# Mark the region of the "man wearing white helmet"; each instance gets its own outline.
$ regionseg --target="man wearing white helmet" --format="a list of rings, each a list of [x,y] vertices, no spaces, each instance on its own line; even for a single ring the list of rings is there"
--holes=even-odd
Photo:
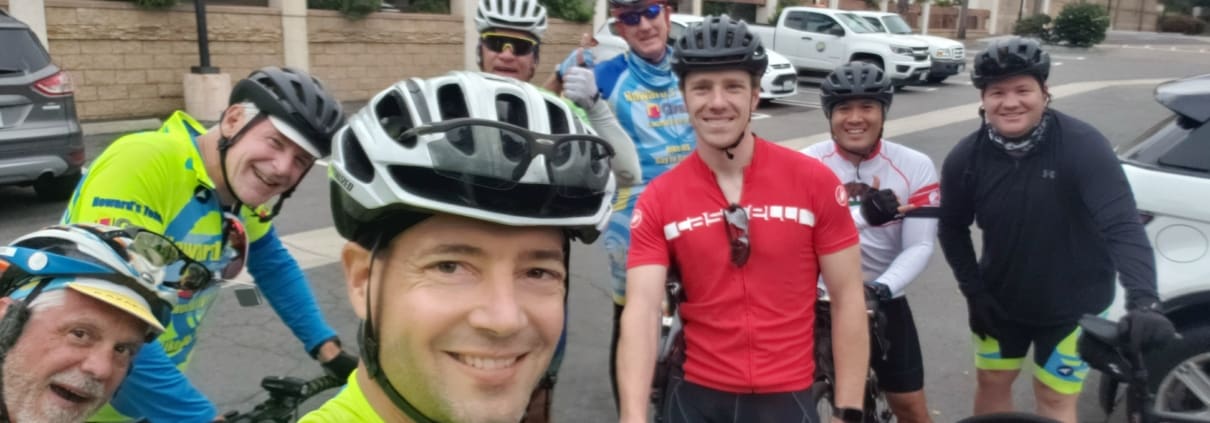
[[[169,240],[144,231],[126,231],[104,226],[74,225],[51,227],[23,236],[8,246],[0,246],[0,340],[0,360],[3,364],[3,390],[0,394],[0,422],[82,422],[110,399],[131,369],[134,357],[144,344],[164,331],[172,306],[167,298],[174,292],[162,284],[163,266],[181,260],[184,256]],[[206,276],[194,262],[183,261],[182,274]]]
[[[335,135],[330,168],[332,212],[338,232],[349,241],[343,248],[342,259],[351,304],[362,322],[360,364],[343,391],[325,405],[303,417],[302,422],[518,422],[525,414],[530,397],[551,364],[563,328],[568,286],[570,240],[594,241],[608,218],[616,181],[609,164],[614,150],[577,118],[569,105],[557,97],[517,80],[477,72],[454,72],[441,77],[403,80],[377,95]]]
[[[547,9],[536,0],[479,0],[475,21],[480,35],[478,54],[480,70],[497,75],[510,77],[530,83],[535,73],[542,38],[547,28]],[[572,109],[580,119],[585,120],[598,134],[612,145],[616,153],[611,164],[620,186],[629,188],[642,180],[642,174],[635,146],[616,118],[606,102],[596,101],[599,97],[589,53],[580,51],[581,58],[589,60],[586,64],[566,72],[562,87],[564,98],[574,105]],[[559,347],[543,384],[534,392],[532,412],[526,417],[529,422],[547,421],[552,392],[565,349],[566,331],[560,339]]]

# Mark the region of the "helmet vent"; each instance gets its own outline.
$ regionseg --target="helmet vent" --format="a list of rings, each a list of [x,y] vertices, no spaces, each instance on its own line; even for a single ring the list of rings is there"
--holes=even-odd
[[[404,140],[400,138],[402,134],[416,126],[406,109],[404,100],[397,92],[393,91],[383,98],[375,107],[375,115],[379,118],[379,123],[390,138],[398,142],[406,148],[413,148],[415,144],[415,139]]]
[[[439,120],[446,120],[471,117],[469,112],[465,94],[460,86],[456,84],[448,84],[442,86],[437,89],[437,97],[440,116]]]
[[[550,134],[567,134],[571,133],[570,123],[568,122],[568,118],[563,109],[549,100],[547,100],[545,106],[548,113],[548,121],[550,125]]]
[[[345,130],[341,141],[343,157],[345,162],[345,167],[351,176],[364,183],[368,183],[372,181],[374,177],[374,170],[360,142],[352,130]]]
[[[524,128],[530,129],[530,122],[525,101],[515,95],[506,93],[497,95],[495,103],[497,120]]]

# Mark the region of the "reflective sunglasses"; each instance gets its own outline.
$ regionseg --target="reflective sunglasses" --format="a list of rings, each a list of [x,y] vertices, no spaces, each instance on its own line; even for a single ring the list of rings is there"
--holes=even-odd
[[[193,259],[177,247],[174,242],[160,234],[144,229],[135,227],[105,232],[100,231],[95,228],[84,225],[78,225],[77,227],[87,230],[108,243],[121,247],[116,249],[129,259],[127,251],[135,253],[147,260],[149,264],[158,268],[171,268],[179,265],[178,281],[164,281],[164,285],[180,290],[199,291],[207,288],[215,282],[212,272],[201,263]],[[131,240],[128,244],[119,240],[118,237],[125,237]],[[142,272],[149,269],[138,269]]]
[[[222,244],[225,252],[224,255],[231,257],[227,264],[220,273],[221,279],[228,280],[235,278],[243,271],[248,252],[248,240],[245,228],[238,216],[229,212],[223,212]]]
[[[481,35],[481,43],[491,51],[497,53],[501,53],[506,49],[510,50],[514,56],[523,56],[530,55],[536,48],[538,41],[531,39],[514,35],[492,32],[486,32]]]
[[[645,9],[641,9],[624,12],[617,15],[617,20],[628,26],[636,26],[640,24],[642,18],[651,19],[657,18],[663,10],[663,4],[658,3],[647,6]]]
[[[750,249],[748,217],[744,209],[737,204],[733,203],[727,207],[723,214],[726,222],[728,226],[727,231],[729,240],[730,254],[731,262],[738,267],[742,267],[747,261],[750,255]]]

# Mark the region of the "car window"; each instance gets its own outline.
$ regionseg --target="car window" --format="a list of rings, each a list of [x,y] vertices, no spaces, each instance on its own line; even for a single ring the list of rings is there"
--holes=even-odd
[[[1210,125],[1203,125],[1199,128],[1194,130],[1159,159],[1158,163],[1163,167],[1183,170],[1189,172],[1199,173],[1205,176],[1210,176]]]
[[[23,28],[14,28],[12,29],[0,29],[0,45],[4,45],[3,52],[0,56],[0,73],[26,73],[39,70],[50,64],[50,58],[32,32]]]
[[[833,28],[839,27],[839,23],[830,17],[819,13],[808,12],[805,21],[805,31],[820,33],[826,33]]]
[[[806,31],[807,27],[808,13],[799,11],[788,12],[784,22],[784,26],[791,29]]]
[[[879,30],[879,32],[886,32],[885,29],[878,18],[874,17],[869,17],[867,16],[862,18],[867,21],[870,25]]]
[[[1124,146],[1123,160],[1137,165],[1205,177],[1210,177],[1210,125],[1202,124],[1200,126],[1187,119],[1172,116],[1149,129],[1133,142]]]
[[[888,15],[883,18],[883,22],[890,33],[899,34],[912,34],[913,32],[910,26],[903,19],[900,15]]]
[[[679,23],[673,22],[670,27],[669,36],[669,44],[671,44],[676,40],[680,38],[684,32],[687,27]]]
[[[837,18],[844,22],[846,26],[854,32],[859,33],[870,33],[879,32],[877,29],[869,24],[863,19],[852,13],[837,13]]]

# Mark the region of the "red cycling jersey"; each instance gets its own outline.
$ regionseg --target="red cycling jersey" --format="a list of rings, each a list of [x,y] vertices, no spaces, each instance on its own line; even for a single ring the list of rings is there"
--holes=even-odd
[[[847,193],[835,174],[819,161],[756,137],[752,162],[745,169],[740,204],[746,211],[749,223],[750,256],[745,266],[737,267],[730,260],[728,228],[722,212],[729,206],[710,169],[696,152],[676,167],[655,179],[640,197],[632,218],[628,267],[676,264],[684,286],[686,300],[680,305],[686,343],[685,375],[688,381],[718,390],[741,393],[767,393],[803,390],[812,384],[814,369],[813,327],[819,257],[858,244],[858,233],[849,213]]]

